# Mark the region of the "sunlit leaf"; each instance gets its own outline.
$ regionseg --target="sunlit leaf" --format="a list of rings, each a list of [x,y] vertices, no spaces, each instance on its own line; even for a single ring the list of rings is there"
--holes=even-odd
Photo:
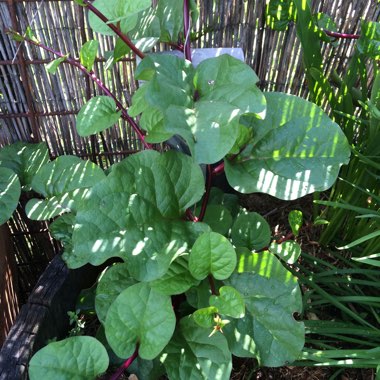
[[[264,192],[279,198],[288,200],[298,198],[312,192],[325,190],[332,186],[338,175],[341,165],[348,162],[350,154],[350,149],[346,138],[340,128],[317,106],[305,100],[290,95],[279,93],[266,93],[268,110],[266,120],[256,120],[252,128],[254,129],[255,145],[250,145],[233,161],[225,160],[225,169],[228,181],[235,190],[245,193],[258,192]]]
[[[117,123],[121,115],[121,111],[117,111],[115,101],[111,98],[107,96],[95,96],[82,107],[77,115],[76,124],[77,131],[80,136],[88,136],[104,130],[112,126]]]

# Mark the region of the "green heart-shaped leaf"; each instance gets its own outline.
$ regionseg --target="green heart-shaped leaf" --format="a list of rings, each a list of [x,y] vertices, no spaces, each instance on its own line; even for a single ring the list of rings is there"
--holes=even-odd
[[[213,295],[210,298],[210,305],[218,309],[218,313],[223,314],[229,316],[233,318],[240,318],[244,317],[245,313],[245,306],[244,299],[238,291],[232,287],[228,286],[224,286],[219,289],[219,296]]]
[[[195,242],[191,251],[189,261],[189,268],[191,273],[196,279],[201,280],[212,274],[216,279],[221,280],[228,278],[234,270],[236,265],[236,253],[233,247],[226,237],[214,232],[206,232],[199,237]]]
[[[137,343],[139,346],[139,356],[144,359],[150,360],[155,358],[167,344],[171,338],[174,331],[176,320],[171,301],[170,296],[165,296],[155,291],[146,283],[139,283],[129,287],[125,290],[115,299],[108,311],[105,326],[105,331],[108,342],[115,353],[122,358],[127,358],[131,356],[135,350]]]

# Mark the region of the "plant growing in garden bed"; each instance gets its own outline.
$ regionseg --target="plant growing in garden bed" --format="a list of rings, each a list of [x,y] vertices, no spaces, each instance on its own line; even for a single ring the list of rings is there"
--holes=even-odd
[[[150,7],[150,1],[97,1],[93,4],[77,0],[109,25],[90,17],[90,22],[95,31],[108,33],[110,24],[119,37],[112,60],[118,60],[122,45],[124,53],[130,49],[142,58],[134,77],[145,82],[133,96],[131,108],[127,109],[113,95],[91,70],[96,54],[95,43],[86,43],[82,49],[80,61],[49,49],[34,38],[29,30],[25,37],[12,33],[16,39],[28,41],[61,57],[49,67],[53,71],[63,61],[76,66],[95,81],[105,94],[92,98],[78,113],[77,126],[79,135],[90,135],[110,127],[121,117],[129,121],[147,149],[112,166],[107,174],[93,164],[66,155],[43,165],[37,170],[31,182],[31,188],[43,197],[30,200],[25,209],[31,219],[55,219],[50,228],[52,234],[64,244],[63,258],[71,269],[90,263],[96,265],[114,261],[98,279],[94,306],[102,327],[97,338],[80,336],[49,344],[34,355],[29,366],[30,377],[51,376],[93,378],[107,370],[110,356],[114,363],[124,362],[111,378],[117,378],[137,357],[139,370],[145,378],[153,378],[164,372],[172,379],[229,379],[233,356],[256,358],[261,366],[279,366],[297,360],[304,343],[304,324],[294,319],[293,314],[302,310],[301,293],[296,279],[280,261],[295,261],[300,250],[295,242],[282,245],[272,241],[270,227],[261,215],[239,208],[237,196],[212,188],[212,178],[224,172],[230,185],[241,193],[262,192],[284,199],[293,199],[328,188],[334,183],[341,165],[347,163],[350,152],[344,133],[317,106],[302,99],[282,93],[262,93],[256,86],[258,78],[250,67],[227,55],[205,60],[195,69],[190,60],[188,38],[184,45],[186,60],[171,55],[151,54],[145,56],[136,46],[151,47],[150,42],[172,42],[182,30],[182,8],[177,1],[160,0],[155,8]],[[16,201],[10,196],[8,177],[13,179],[12,162],[1,162],[5,181],[0,185],[8,217]],[[163,143],[174,135],[186,141],[190,155],[181,152],[155,150],[151,144]],[[189,30],[189,2],[185,0],[185,37]],[[200,166],[206,166],[206,179]]]

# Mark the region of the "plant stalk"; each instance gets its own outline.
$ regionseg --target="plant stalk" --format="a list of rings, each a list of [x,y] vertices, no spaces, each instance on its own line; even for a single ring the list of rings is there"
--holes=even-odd
[[[335,32],[326,30],[323,31],[328,35],[328,36],[343,39],[359,39],[360,37],[360,35],[355,34],[351,34]]]
[[[203,198],[200,214],[198,217],[199,222],[200,221],[203,221],[207,208],[208,203],[211,189],[213,173],[210,165],[207,165],[207,175],[206,190],[205,194]]]
[[[64,54],[49,47],[39,42],[34,41],[24,36],[25,41],[36,46],[45,50],[61,58],[65,58],[65,62],[69,63],[71,65],[76,67],[86,75],[94,82],[95,82],[102,91],[108,96],[112,98],[115,102],[118,108],[121,112],[122,118],[130,124],[137,135],[146,149],[152,149],[151,145],[145,141],[145,137],[137,124],[132,117],[129,116],[127,111],[122,104],[117,98],[107,87],[95,74],[93,71],[89,71],[78,61],[72,58],[68,57]]]
[[[191,57],[190,36],[190,9],[189,0],[184,0],[184,39],[185,37],[184,45],[184,49],[185,59],[191,61]]]
[[[127,359],[116,371],[110,378],[109,380],[117,380],[124,372],[133,362],[137,357],[138,355],[138,347],[137,345],[135,351],[132,355],[132,356]]]

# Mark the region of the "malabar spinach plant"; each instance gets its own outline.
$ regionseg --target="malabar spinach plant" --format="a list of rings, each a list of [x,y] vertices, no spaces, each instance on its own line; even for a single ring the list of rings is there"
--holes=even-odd
[[[188,38],[190,15],[196,16],[192,2],[159,0],[157,6],[151,7],[150,1],[77,1],[91,12],[90,23],[96,32],[118,35],[112,61],[131,50],[142,59],[135,72],[135,78],[144,82],[132,97],[132,105],[128,110],[95,75],[91,69],[96,55],[95,43],[86,43],[78,60],[44,46],[28,32],[24,37],[13,33],[14,37],[50,51],[60,58],[48,67],[54,71],[63,60],[75,66],[95,81],[103,92],[84,105],[77,117],[78,134],[85,136],[99,132],[113,125],[121,117],[128,121],[141,138],[145,149],[112,166],[106,175],[99,169],[87,170],[87,162],[66,155],[46,164],[33,177],[32,188],[43,197],[27,203],[27,213],[31,219],[54,219],[50,232],[64,244],[63,258],[70,268],[111,263],[98,279],[95,294],[94,306],[101,325],[97,338],[80,336],[49,344],[35,354],[29,364],[30,379],[48,376],[94,378],[107,369],[109,362],[122,364],[111,378],[115,379],[137,358],[138,369],[144,378],[156,378],[164,371],[170,379],[229,379],[232,366],[232,356],[256,358],[261,366],[280,366],[298,359],[304,343],[304,324],[293,317],[302,307],[301,294],[297,279],[282,265],[282,260],[294,262],[301,251],[296,242],[284,245],[272,239],[270,227],[261,215],[239,208],[237,194],[226,194],[212,187],[213,178],[225,172],[229,184],[240,193],[262,192],[284,199],[293,199],[328,188],[334,183],[341,165],[347,163],[350,152],[346,138],[338,126],[315,105],[297,97],[281,93],[262,93],[256,85],[259,79],[249,66],[228,55],[205,60],[196,67],[192,66]],[[185,59],[163,54],[143,54],[143,50],[159,40],[171,43],[182,36]],[[174,136],[184,141],[190,153],[152,148]]]

